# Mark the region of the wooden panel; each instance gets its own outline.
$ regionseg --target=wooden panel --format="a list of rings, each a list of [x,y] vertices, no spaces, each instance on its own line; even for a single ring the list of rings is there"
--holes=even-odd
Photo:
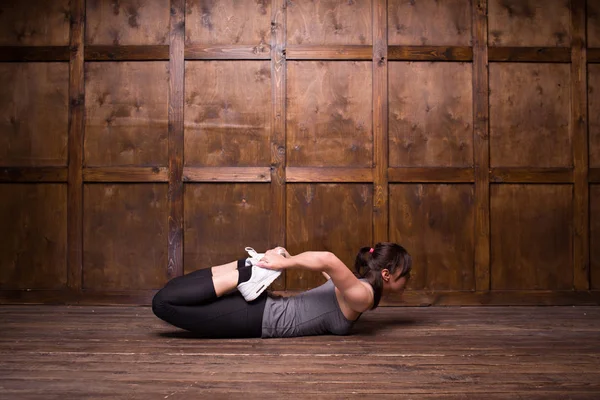
[[[573,183],[573,168],[567,168],[494,168],[490,170],[490,180],[495,183]]]
[[[587,49],[587,61],[591,63],[600,63],[600,48],[591,48]]]
[[[94,46],[85,46],[85,57],[86,61],[124,61],[122,60],[133,61],[169,60],[169,46],[165,45],[124,46],[106,45],[98,45]]]
[[[372,88],[371,62],[303,62],[293,61],[287,63],[287,166],[337,166],[370,167],[372,163],[372,100],[370,95]]]
[[[571,185],[522,185],[505,184],[491,186],[491,290],[568,290],[573,288],[573,195]]]
[[[355,258],[360,247],[372,245],[372,218],[373,196],[372,185],[362,184],[287,184],[287,202],[286,245],[290,254],[297,254],[304,251],[330,251],[337,255],[349,268],[353,269]],[[291,290],[313,288],[325,280],[320,273],[297,269],[287,271],[286,289]]]
[[[600,64],[588,64],[588,104],[589,126],[589,166],[595,168],[600,167]]]
[[[287,38],[289,44],[315,44],[319,45],[332,44],[372,44],[372,37],[371,2],[366,0],[358,1],[332,0],[319,0],[311,1],[293,0],[287,2]]]
[[[120,0],[116,1],[94,0],[86,0],[86,44],[97,45],[145,45],[168,44],[169,32],[169,0]]]
[[[0,182],[67,182],[68,167],[0,167]]]
[[[389,46],[388,56],[389,60],[404,61],[472,61],[473,57],[472,48],[468,47],[444,47],[422,46]]]
[[[233,44],[268,44],[270,40],[271,26],[271,6],[270,1],[263,0],[251,1],[221,0],[217,1],[213,0],[208,1],[202,0],[186,0],[185,44],[222,44],[226,45]]]
[[[119,290],[158,289],[166,282],[168,213],[167,204],[167,192],[168,188],[166,184],[85,184],[84,188],[83,237],[83,288],[95,290]]]
[[[460,63],[434,63],[392,62],[389,68],[389,134],[390,146],[389,150],[390,166],[429,166],[462,167],[471,166],[473,162],[472,68],[470,64]]]
[[[373,182],[373,170],[370,168],[324,168],[302,167],[288,167],[286,170],[286,178],[287,182]]]
[[[249,246],[262,253],[269,248],[269,227],[271,215],[271,209],[270,188],[268,184],[185,184],[184,189],[184,272],[188,273],[195,270],[206,268],[246,257],[245,247]]]
[[[414,271],[409,285],[409,289],[444,290],[474,290],[474,189],[473,185],[421,184],[402,185],[392,184],[390,188],[390,240],[404,246],[413,258]]]
[[[459,183],[471,183],[475,181],[473,168],[429,168],[408,167],[404,168],[389,168],[388,171],[389,182],[442,182],[446,183],[450,182]]]
[[[596,184],[590,186],[589,196],[590,198],[590,270],[591,268],[590,277],[590,288],[594,290],[600,289],[600,185]]]
[[[0,61],[15,61],[19,62],[32,61],[69,61],[70,57],[70,50],[68,46],[52,46],[36,47],[14,46],[0,46]]]
[[[588,0],[587,3],[587,43],[588,47],[600,48],[600,2],[593,0]]]
[[[0,164],[7,166],[63,166],[67,164],[68,118],[68,106],[69,72],[67,63],[6,63],[0,65],[0,136]]]
[[[569,46],[571,40],[570,33],[570,17],[569,2],[562,0],[489,0],[488,12],[489,30],[489,46]]]
[[[327,46],[319,45],[291,45],[286,47],[286,59],[289,60],[371,60],[373,50],[371,46],[365,45],[331,45]]]
[[[26,1],[16,0],[3,0],[0,4],[0,45],[40,46],[57,45],[69,45],[69,23],[70,19],[69,0],[30,0]]]
[[[86,116],[85,127],[84,160],[85,166],[167,165],[168,131],[167,117],[168,113],[168,62],[104,62],[102,63],[89,63],[85,64],[86,82],[85,102]]]
[[[183,173],[183,180],[187,182],[269,182],[271,179],[271,171],[269,167],[185,167]]]
[[[0,220],[2,224],[0,231],[0,287],[4,289],[56,289],[63,288],[67,282],[66,266],[67,260],[67,184],[0,184]]]
[[[573,158],[569,125],[570,117],[570,66],[559,64],[528,64],[504,63],[490,65],[490,161],[492,166],[513,167],[571,167]]]
[[[429,45],[440,46],[444,45],[467,46],[471,45],[471,9],[469,0],[422,0],[416,1],[388,0],[388,38],[390,45]]]
[[[269,165],[271,155],[269,147],[270,121],[271,69],[268,61],[211,61],[207,62],[186,62],[185,83],[185,107],[184,111],[185,121],[185,166],[264,166]]]
[[[247,60],[270,59],[270,54],[269,53],[270,49],[269,46],[261,42],[260,44],[255,46],[249,45],[218,45],[212,46],[208,45],[186,45],[185,50],[185,59],[209,60],[213,59],[224,60]]]
[[[169,172],[167,167],[100,167],[98,168],[85,168],[83,171],[83,180],[87,182],[168,182],[168,174]]]
[[[571,49],[567,47],[491,47],[489,50],[489,61],[506,62],[560,62],[567,63],[571,61]]]

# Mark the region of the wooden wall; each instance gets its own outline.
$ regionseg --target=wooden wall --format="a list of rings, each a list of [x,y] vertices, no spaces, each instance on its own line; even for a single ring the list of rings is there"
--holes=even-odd
[[[6,0],[0,9],[0,302],[148,304],[153,293],[172,277],[241,257],[245,245],[260,249],[283,244],[293,253],[310,249],[333,251],[351,266],[358,247],[389,239],[405,245],[414,258],[415,273],[404,303],[392,298],[387,304],[600,304],[600,2],[596,0],[371,0],[202,1],[198,0],[38,0],[29,2]],[[303,271],[289,271],[274,284],[274,289],[293,291],[317,286],[323,278]]]

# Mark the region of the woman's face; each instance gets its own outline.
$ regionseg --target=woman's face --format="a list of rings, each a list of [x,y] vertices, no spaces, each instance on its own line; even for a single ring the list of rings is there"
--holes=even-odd
[[[403,293],[408,280],[408,276],[400,277],[402,272],[402,268],[397,268],[394,274],[390,274],[388,270],[382,270],[383,284],[383,292],[391,294],[392,293],[401,295]]]

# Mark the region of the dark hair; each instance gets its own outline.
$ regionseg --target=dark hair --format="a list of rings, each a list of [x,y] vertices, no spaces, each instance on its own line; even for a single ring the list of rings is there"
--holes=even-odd
[[[411,257],[404,247],[398,244],[389,242],[381,242],[372,247],[362,247],[358,253],[355,262],[355,269],[357,277],[366,279],[374,289],[374,303],[372,309],[377,307],[381,298],[383,287],[383,279],[380,272],[384,269],[388,269],[390,274],[394,274],[400,267],[402,271],[400,277],[408,276],[412,268],[412,261]]]

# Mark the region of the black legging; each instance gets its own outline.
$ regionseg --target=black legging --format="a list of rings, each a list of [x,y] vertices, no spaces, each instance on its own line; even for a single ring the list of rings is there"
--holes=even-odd
[[[196,271],[183,276],[174,278],[153,297],[152,310],[157,317],[175,326],[192,332],[202,337],[221,338],[244,338],[261,337],[262,331],[262,320],[266,299],[266,292],[253,301],[248,303],[238,291],[217,298],[212,280],[211,268]]]

